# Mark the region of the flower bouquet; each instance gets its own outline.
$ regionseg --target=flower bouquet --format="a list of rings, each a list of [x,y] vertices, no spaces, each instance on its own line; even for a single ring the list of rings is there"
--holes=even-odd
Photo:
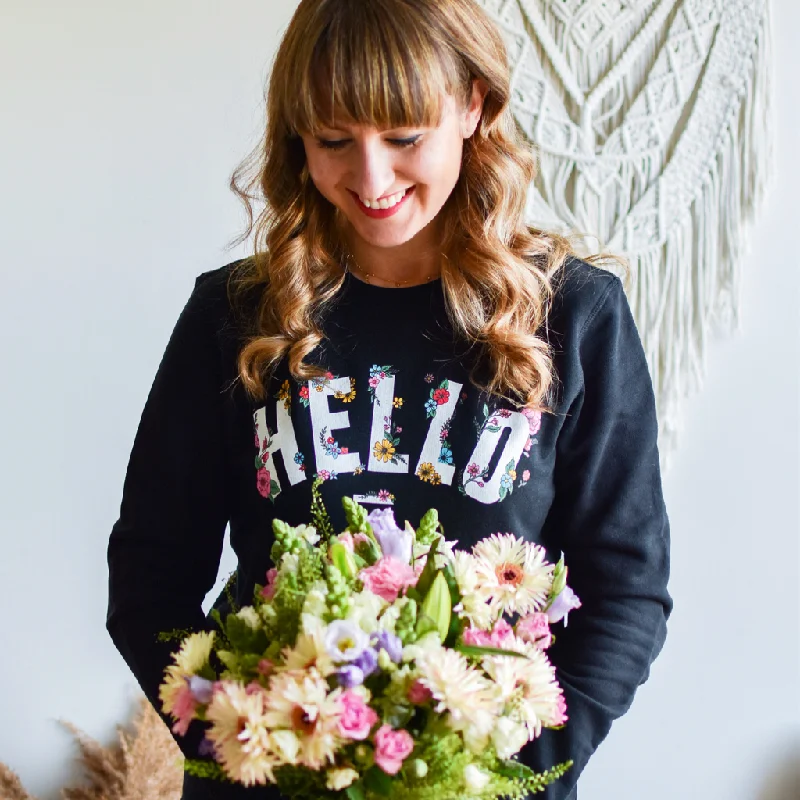
[[[560,728],[567,720],[564,698],[546,651],[553,640],[550,625],[581,604],[566,584],[566,565],[547,563],[544,549],[508,533],[492,535],[465,552],[446,539],[435,509],[428,510],[418,526],[397,527],[391,507],[367,511],[350,497],[342,498],[348,529],[336,533],[321,501],[318,479],[313,485],[312,524],[294,527],[275,519],[271,567],[264,585],[256,586],[252,605],[234,609],[224,620],[214,612],[218,630],[185,635],[159,690],[163,709],[175,720],[173,732],[184,735],[193,718],[209,723],[201,753],[211,759],[186,760],[184,769],[191,774],[249,785],[275,784],[286,797],[373,800],[384,797],[402,800],[522,797],[542,790],[568,770],[570,761],[537,774],[514,757],[545,728]]]

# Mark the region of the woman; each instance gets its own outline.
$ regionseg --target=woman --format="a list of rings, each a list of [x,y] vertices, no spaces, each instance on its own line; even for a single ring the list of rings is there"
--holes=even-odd
[[[466,547],[492,533],[509,531],[546,546],[553,561],[564,551],[575,591],[584,603],[549,651],[565,694],[570,721],[562,731],[546,731],[520,755],[537,770],[571,758],[576,765],[545,794],[551,800],[574,797],[577,777],[617,717],[625,712],[663,642],[671,601],[667,591],[669,526],[662,496],[654,399],[645,358],[619,277],[571,256],[567,240],[526,227],[522,214],[535,163],[509,113],[509,73],[502,37],[474,0],[302,0],[278,50],[270,81],[265,140],[231,181],[249,209],[255,255],[200,276],[170,339],[142,414],[109,547],[110,583],[108,631],[151,701],[159,710],[158,690],[173,644],[155,641],[159,630],[211,628],[200,605],[215,582],[226,524],[239,562],[233,593],[245,605],[270,566],[271,521],[275,516],[294,524],[308,520],[312,479],[323,477],[322,493],[337,529],[345,526],[339,498],[354,495],[369,508],[392,504],[397,520],[417,523],[427,508],[437,507],[447,535]],[[279,797],[273,787],[244,789],[186,777],[184,797]],[[177,741],[188,757],[209,755],[202,722],[194,722]],[[267,210],[254,222],[250,199],[264,196]]]

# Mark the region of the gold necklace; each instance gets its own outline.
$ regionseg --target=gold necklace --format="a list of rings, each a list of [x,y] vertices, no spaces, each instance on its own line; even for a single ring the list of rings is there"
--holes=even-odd
[[[360,267],[360,266],[350,252],[346,251],[346,258],[345,271],[349,270],[352,271],[348,265],[352,262],[356,269],[364,275],[368,284],[374,285],[370,279],[378,277]],[[395,288],[401,288],[405,285],[412,283],[412,280],[400,281],[396,281],[385,278],[379,278],[379,280],[385,280],[394,283]],[[422,285],[429,282],[440,276],[437,274],[433,274],[423,280]],[[417,286],[422,284],[413,284]]]

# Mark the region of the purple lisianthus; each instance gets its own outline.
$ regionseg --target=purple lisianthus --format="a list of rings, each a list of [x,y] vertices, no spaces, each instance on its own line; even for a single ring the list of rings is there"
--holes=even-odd
[[[377,670],[378,666],[378,658],[377,651],[371,647],[366,647],[358,658],[353,661],[353,665],[359,667],[363,674],[363,677],[366,678]]]
[[[213,682],[198,676],[193,675],[189,679],[189,687],[192,695],[195,701],[202,704],[210,704],[213,691]]]
[[[392,556],[406,564],[410,564],[413,542],[413,533],[408,530],[402,530],[396,525],[393,508],[373,509],[367,517],[384,556]]]
[[[551,604],[545,611],[549,621],[551,624],[559,622],[563,619],[566,628],[567,623],[567,618],[570,611],[581,607],[581,602],[577,596],[569,586],[565,586],[563,590],[555,597]]]
[[[336,677],[340,685],[345,688],[351,688],[362,684],[365,677],[363,670],[357,664],[348,664],[336,672]]]
[[[402,660],[403,646],[401,640],[394,634],[388,631],[381,631],[371,636],[371,644],[378,652],[382,649],[386,651],[389,657],[394,663],[398,663]]]
[[[215,755],[215,750],[214,743],[209,739],[204,737],[200,742],[198,748],[198,755],[205,758],[212,757]]]
[[[357,623],[346,620],[335,620],[329,624],[325,636],[325,646],[328,653],[335,661],[343,661],[352,662],[360,656],[369,643],[369,637],[360,627]]]

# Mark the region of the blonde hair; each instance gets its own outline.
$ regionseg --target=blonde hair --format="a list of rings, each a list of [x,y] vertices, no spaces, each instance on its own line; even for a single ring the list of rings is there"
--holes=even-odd
[[[230,186],[247,207],[248,225],[236,244],[254,234],[254,255],[242,261],[231,275],[230,292],[233,300],[257,289],[256,326],[239,353],[239,376],[250,397],[264,398],[266,380],[283,357],[297,381],[325,375],[325,369],[303,360],[321,343],[323,314],[343,285],[344,233],[342,214],[317,191],[308,174],[301,133],[313,134],[335,117],[387,129],[438,125],[446,93],[466,104],[476,78],[488,87],[478,128],[465,142],[460,178],[440,214],[443,229],[441,279],[447,313],[455,333],[480,349],[486,381],[480,381],[475,364],[469,378],[479,389],[505,398],[515,406],[547,411],[555,379],[551,349],[539,332],[547,320],[559,273],[572,248],[567,238],[528,227],[522,219],[529,186],[535,175],[535,156],[517,127],[509,107],[510,77],[506,51],[500,32],[474,0],[301,0],[278,49],[268,87],[266,131],[258,147],[235,169]],[[254,221],[253,200],[266,201],[264,211]]]

